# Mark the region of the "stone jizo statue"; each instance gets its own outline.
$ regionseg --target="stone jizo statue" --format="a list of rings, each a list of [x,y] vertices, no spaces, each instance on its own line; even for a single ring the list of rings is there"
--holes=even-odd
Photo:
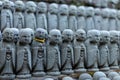
[[[37,28],[35,32],[35,37],[32,43],[32,57],[33,55],[32,60],[32,66],[33,70],[32,75],[34,76],[41,77],[39,76],[44,76],[45,74],[44,70],[45,72],[46,63],[46,45],[47,31],[45,29],[41,28]]]
[[[91,75],[87,73],[84,73],[79,76],[79,80],[93,80],[92,76]]]
[[[93,80],[98,80],[103,77],[106,77],[106,74],[100,71],[96,72],[95,72],[93,76]]]
[[[72,44],[73,38],[73,31],[70,29],[65,29],[62,33],[62,38],[61,51],[61,71],[62,69],[61,73],[64,74],[69,74],[73,73],[72,66],[73,68],[74,60],[73,48]]]
[[[75,32],[74,43],[74,47],[73,45],[74,49],[74,71],[77,72],[86,72],[85,66],[86,52],[86,48],[84,43],[86,39],[86,33],[83,29],[79,29]]]
[[[61,40],[61,32],[59,30],[55,29],[54,29],[50,31],[49,36],[49,45],[47,47],[47,61],[46,59],[47,63],[47,67],[46,65],[47,70],[47,74],[50,75],[60,75],[61,61],[60,57],[60,53],[59,46],[58,45]]]

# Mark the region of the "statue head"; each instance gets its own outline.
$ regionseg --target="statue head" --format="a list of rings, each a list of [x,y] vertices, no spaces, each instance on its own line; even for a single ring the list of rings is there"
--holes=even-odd
[[[59,13],[58,12],[58,4],[54,3],[53,3],[49,5],[49,12],[55,14]]]
[[[26,11],[31,12],[35,12],[36,10],[37,5],[32,1],[27,1],[26,4]]]
[[[84,73],[79,76],[79,80],[93,80],[91,75],[87,73]]]
[[[117,10],[117,18],[119,18],[120,20],[120,10]]]
[[[86,37],[86,32],[82,29],[78,29],[75,34],[76,40],[79,41],[85,41]]]
[[[103,77],[98,80],[111,80],[109,78]]]
[[[73,78],[68,76],[67,76],[62,79],[63,80],[73,80]]]
[[[95,72],[93,76],[93,80],[98,80],[103,77],[106,77],[105,73],[104,73],[100,71],[96,72]]]
[[[46,80],[55,80],[52,78],[45,78],[47,79],[43,79]]]
[[[96,8],[94,9],[95,15],[101,15],[101,9],[100,8]]]
[[[14,38],[14,33],[11,28],[6,28],[4,29],[2,35],[3,33],[3,41],[9,42],[13,42]]]
[[[26,29],[30,32],[32,40],[33,40],[34,36],[34,30],[30,28],[24,28]]]
[[[108,78],[111,80],[115,80],[113,79],[115,76],[119,76],[120,75],[116,72],[112,71],[108,73]]]
[[[102,0],[101,5],[102,8],[104,8],[108,7],[108,1],[110,0]]]
[[[104,43],[108,43],[110,40],[110,33],[107,31],[103,31],[105,30],[101,31],[100,32],[100,42]]]
[[[10,1],[8,0],[4,0],[3,3],[3,8],[10,9],[11,7]]]
[[[97,43],[100,41],[100,32],[97,30],[89,30],[87,33],[87,38],[88,38],[90,42]]]
[[[77,10],[78,16],[86,16],[86,10],[84,9],[87,9],[83,6],[79,6]]]
[[[58,44],[61,40],[61,34],[60,30],[55,29],[51,29],[53,30],[50,30],[49,35],[49,39],[50,43]]]
[[[74,5],[70,5],[69,8],[69,14],[72,15],[76,15],[77,13],[77,7]]]
[[[20,34],[19,42],[23,44],[30,44],[32,39],[30,31],[27,29],[21,29],[19,34]]]
[[[35,32],[35,38],[38,39],[46,39],[48,34],[47,32],[48,31],[42,28],[37,28]]]
[[[44,2],[39,2],[37,6],[38,12],[44,13],[47,12],[47,4]]]
[[[70,29],[65,29],[64,31],[63,29],[62,36],[62,40],[65,41],[69,42],[73,40],[73,36],[74,34],[72,30]]]
[[[89,16],[91,17],[94,16],[94,8],[92,7],[87,7],[86,10],[86,16],[90,17]]]
[[[2,9],[3,3],[4,2],[0,1],[0,11]]]
[[[10,1],[10,7],[13,12],[15,8],[15,6],[14,2]]]
[[[19,39],[19,30],[16,28],[11,28],[12,32],[13,30],[14,36],[14,42],[17,42]]]
[[[15,6],[16,10],[20,11],[24,10],[25,6],[26,5],[22,2],[24,1],[18,0],[20,1],[15,1]]]
[[[120,74],[119,76],[116,76],[112,79],[115,80],[120,80]]]
[[[110,32],[110,42],[116,42],[114,43],[118,42],[119,38],[119,34],[118,31],[112,30],[108,32]]]
[[[103,8],[101,12],[102,16],[103,17],[108,18],[110,15],[110,10],[108,8],[104,8],[104,10]]]
[[[69,12],[68,5],[64,4],[61,4],[59,8],[59,13],[63,15],[68,15]]]
[[[112,18],[116,19],[117,15],[117,11],[114,9],[110,9],[110,18]]]

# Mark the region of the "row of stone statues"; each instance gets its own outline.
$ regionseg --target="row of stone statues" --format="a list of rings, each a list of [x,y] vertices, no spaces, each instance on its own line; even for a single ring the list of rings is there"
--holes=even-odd
[[[62,35],[59,29],[51,29],[48,36],[47,30],[46,30],[42,28],[37,28],[35,32],[31,28],[26,28],[19,30],[16,28],[5,28],[0,36],[0,78],[2,79],[6,78],[11,79],[15,78],[15,74],[17,78],[27,78],[31,77],[31,75],[40,77],[38,76],[50,75],[71,74],[74,72],[76,73],[90,71],[96,71],[100,70],[105,72],[111,69],[115,70],[119,69],[120,61],[120,52],[119,54],[120,45],[119,41],[120,37],[120,32],[114,30],[110,31],[106,31],[90,30],[86,33],[83,29],[79,29],[75,32],[74,33],[71,29],[67,29],[63,30]]]
[[[30,1],[26,2],[26,6],[22,1],[15,1],[15,3],[14,3],[10,1],[6,0],[2,2],[0,0],[0,4],[2,7],[0,8],[1,12],[0,22],[1,22],[0,30],[2,31],[6,28],[12,28],[12,27],[20,29],[23,28],[30,28],[34,30],[37,28],[43,28],[49,31],[53,29],[58,29],[61,31],[63,31],[65,29],[71,29],[74,31],[78,30],[77,29],[81,28],[87,31],[88,30],[92,29],[105,30],[120,30],[120,10],[106,8],[100,9],[102,8],[97,8],[81,6],[77,7],[75,5],[71,5],[69,6],[65,4],[62,4],[58,6],[59,5],[55,3],[49,4],[49,5],[44,2],[39,2],[37,6],[33,1]],[[36,15],[35,13],[36,11]]]

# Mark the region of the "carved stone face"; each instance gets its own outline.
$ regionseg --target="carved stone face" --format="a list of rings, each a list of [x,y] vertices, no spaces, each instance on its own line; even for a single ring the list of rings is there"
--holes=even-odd
[[[100,32],[97,30],[89,30],[87,34],[87,36],[90,42],[98,43],[100,40]]]
[[[102,9],[96,8],[93,10],[95,11],[95,15],[101,15],[101,10]]]
[[[110,13],[108,12],[110,12],[108,8],[104,8],[106,9],[102,9],[102,17],[106,17],[105,18],[110,16]]]
[[[0,3],[0,11],[2,8],[3,2],[1,0]]]
[[[11,10],[14,10],[15,9],[15,5],[14,2],[10,1],[10,6]]]
[[[68,6],[65,4],[61,4],[63,5],[60,5],[59,9],[59,13],[65,15],[67,15],[69,11]]]
[[[15,6],[16,10],[22,11],[25,7],[24,3],[22,2],[24,1],[15,1]]]
[[[118,10],[117,13],[117,18],[119,18],[120,20],[120,10]]]
[[[101,0],[101,5],[104,9],[105,8],[108,6],[108,1],[110,0]]]
[[[73,40],[73,31],[70,29],[65,29],[62,34],[63,40],[64,41],[68,41],[68,42]]]
[[[19,41],[22,43],[28,44],[31,43],[31,32],[30,34],[29,30],[25,29],[21,29],[20,32],[20,37]]]
[[[41,28],[37,28],[36,32],[35,33],[35,38],[40,39],[46,39],[47,37],[47,31],[46,30]]]
[[[117,14],[116,10],[115,9],[111,9],[110,12],[110,18],[116,18]]]
[[[39,2],[37,8],[38,6],[38,11],[44,13],[47,11],[47,7],[46,3],[42,2]]]
[[[60,30],[54,29],[50,31],[49,36],[50,34],[49,39],[50,37],[50,42],[56,43],[56,44],[60,42],[61,40],[61,32],[59,31]]]
[[[12,30],[10,29],[12,28],[6,28],[5,30],[4,28],[3,35],[3,40],[8,42],[12,42],[14,37],[14,34]]]
[[[100,35],[101,37],[100,38],[100,42],[103,42],[108,43],[110,40],[110,33],[107,31],[100,31]]]
[[[77,11],[78,15],[83,16],[87,15],[86,14],[86,11],[84,6],[79,6],[81,7],[78,7]]]
[[[80,29],[76,31],[76,39],[79,41],[84,41],[86,38],[86,32],[82,29]]]
[[[58,5],[55,3],[53,3],[49,5],[49,12],[55,14],[59,13],[58,12]]]
[[[119,33],[118,32],[113,30],[114,31],[110,31],[110,41],[113,42],[118,42],[119,38]]]
[[[87,7],[86,10],[86,15],[89,16],[94,16],[94,8],[92,7]]]
[[[35,12],[36,10],[36,4],[32,1],[28,1],[26,4],[26,10],[29,12]]]
[[[74,5],[70,5],[69,10],[69,14],[74,15],[78,14],[77,13],[77,7]]]
[[[14,42],[17,42],[19,39],[19,30],[16,28],[11,28],[12,32],[13,30],[14,36]]]
[[[80,75],[79,80],[93,80],[91,75],[87,73],[84,73]]]
[[[9,0],[4,0],[3,3],[3,7],[9,9],[10,9],[11,5]]]
[[[93,76],[93,80],[98,80],[102,77],[106,77],[105,73],[104,73],[100,71],[96,72],[95,72]]]

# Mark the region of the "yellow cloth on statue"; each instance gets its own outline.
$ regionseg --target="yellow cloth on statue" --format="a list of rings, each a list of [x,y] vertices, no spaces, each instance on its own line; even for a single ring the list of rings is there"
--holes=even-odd
[[[45,39],[39,39],[35,38],[34,40],[38,41],[36,42],[44,43],[45,41]]]

